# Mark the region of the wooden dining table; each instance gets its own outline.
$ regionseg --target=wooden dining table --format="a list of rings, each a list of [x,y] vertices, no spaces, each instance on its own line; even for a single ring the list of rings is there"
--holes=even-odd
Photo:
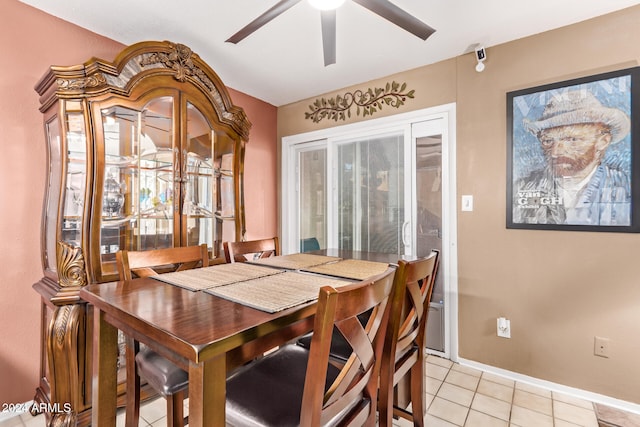
[[[92,426],[115,426],[117,387],[118,330],[146,345],[182,368],[189,373],[189,423],[192,427],[225,425],[225,401],[226,379],[229,372],[274,347],[280,345],[312,330],[316,301],[311,301],[271,313],[202,291],[193,291],[152,278],[141,278],[132,280],[88,285],[80,291],[80,297],[89,303],[93,316],[91,349],[93,353]]]

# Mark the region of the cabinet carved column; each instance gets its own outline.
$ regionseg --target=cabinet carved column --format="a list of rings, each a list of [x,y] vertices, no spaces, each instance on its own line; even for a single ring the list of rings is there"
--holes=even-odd
[[[73,408],[81,408],[85,405],[77,398],[83,395],[82,384],[83,359],[76,357],[84,351],[84,342],[79,344],[79,340],[84,341],[86,321],[85,316],[87,305],[77,298],[80,288],[87,284],[84,259],[81,248],[71,246],[63,242],[58,242],[57,261],[57,269],[59,273],[59,297],[52,298],[52,303],[56,305],[47,333],[47,353],[52,387],[51,392],[51,401],[59,404],[64,401],[62,407],[53,407],[51,426],[76,426],[76,412]]]

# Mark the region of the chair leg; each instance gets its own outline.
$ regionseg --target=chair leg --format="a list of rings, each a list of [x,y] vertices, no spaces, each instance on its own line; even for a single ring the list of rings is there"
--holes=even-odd
[[[125,425],[127,427],[138,427],[139,423],[140,405],[140,378],[138,374],[135,357],[139,350],[139,342],[129,337],[126,337],[125,364],[126,362],[126,402]]]
[[[424,358],[421,353],[418,357],[418,361],[411,367],[411,400],[414,426],[419,427],[424,427],[424,419],[426,415],[425,400],[426,399],[425,392]]]
[[[184,392],[180,391],[170,396],[166,396],[167,402],[167,427],[182,427],[184,422],[183,407],[184,396]]]
[[[390,379],[390,385],[388,379],[382,379],[385,377],[381,377],[380,386],[378,397],[378,423],[380,427],[392,427],[393,409],[394,408],[393,401],[393,378]]]

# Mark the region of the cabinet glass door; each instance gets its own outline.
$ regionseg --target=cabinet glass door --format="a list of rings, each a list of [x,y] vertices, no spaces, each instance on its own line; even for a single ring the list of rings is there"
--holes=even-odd
[[[216,131],[214,134],[214,165],[216,180],[216,187],[218,190],[215,196],[216,206],[214,214],[216,219],[215,225],[214,240],[215,255],[220,255],[222,250],[222,243],[225,241],[233,241],[242,237],[236,234],[236,216],[240,214],[238,201],[235,200],[235,186],[242,180],[237,180],[238,172],[235,170],[237,166],[235,160],[237,155],[234,151],[236,146],[236,141],[224,132]]]
[[[187,103],[187,148],[183,151],[184,165],[183,180],[184,186],[182,212],[185,219],[183,223],[183,234],[187,240],[186,245],[191,246],[206,243],[209,248],[213,247],[214,227],[214,208],[216,197],[214,177],[213,156],[213,131],[203,114],[192,103]]]
[[[66,111],[66,141],[67,145],[66,184],[63,192],[64,198],[62,232],[61,240],[73,246],[81,246],[82,228],[82,222],[87,173],[87,163],[86,140],[84,121],[84,116],[82,112]]]
[[[57,244],[58,240],[62,241],[76,247],[81,246],[82,238],[84,203],[87,175],[87,154],[85,124],[82,103],[78,101],[66,101],[63,105],[62,118],[62,127],[57,116],[53,117],[46,125],[46,132],[49,143],[50,176],[48,180],[49,184],[46,210],[46,236],[45,269],[51,271],[57,271],[56,260]],[[61,223],[58,225],[58,212],[57,195],[61,195]],[[53,178],[57,176],[62,176],[62,181]],[[61,234],[56,234],[59,229]]]
[[[149,102],[139,111],[128,107],[116,106],[102,110],[102,120],[105,160],[102,199],[100,246],[102,262],[113,261],[115,252],[121,249],[138,250],[172,247],[174,243],[174,196],[173,97],[160,97]]]
[[[46,136],[48,138],[49,156],[49,172],[47,194],[44,219],[46,224],[45,249],[43,262],[45,270],[56,272],[56,256],[57,234],[58,226],[57,195],[60,194],[60,180],[55,178],[59,176],[62,167],[61,156],[61,139],[58,116],[56,116],[45,124]],[[67,181],[69,180],[67,175]]]

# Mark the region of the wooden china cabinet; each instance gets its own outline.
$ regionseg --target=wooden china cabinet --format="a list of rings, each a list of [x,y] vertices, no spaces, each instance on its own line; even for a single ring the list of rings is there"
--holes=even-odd
[[[48,174],[42,224],[42,257],[44,277],[33,286],[42,299],[41,321],[42,327],[41,375],[35,398],[35,408],[46,408],[48,425],[89,425],[91,420],[92,336],[92,311],[78,296],[79,290],[88,283],[98,283],[116,280],[115,254],[119,249],[142,250],[207,243],[213,264],[223,260],[222,242],[242,239],[245,232],[243,193],[243,170],[245,143],[251,126],[243,110],[232,104],[227,89],[213,70],[185,45],[166,42],[140,42],[123,50],[112,63],[93,58],[81,65],[50,68],[36,86],[40,99],[48,151]],[[120,380],[120,402],[124,401],[124,376]],[[124,374],[124,358],[120,357],[120,373]]]

